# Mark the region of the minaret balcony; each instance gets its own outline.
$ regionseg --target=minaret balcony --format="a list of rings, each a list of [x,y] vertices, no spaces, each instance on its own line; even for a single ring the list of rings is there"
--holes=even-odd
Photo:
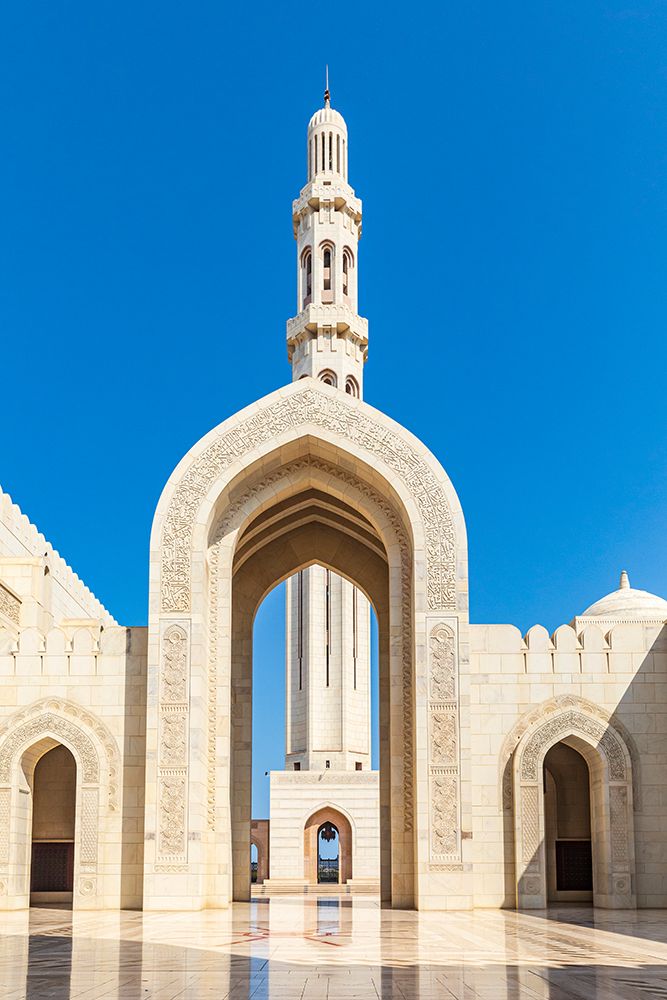
[[[347,334],[361,346],[365,347],[368,343],[368,320],[360,316],[346,305],[332,304],[320,304],[310,303],[296,316],[287,320],[287,338],[288,342],[298,341],[304,333],[314,333],[320,328],[335,328],[338,334]]]
[[[345,182],[332,180],[332,182],[314,181],[308,183],[302,190],[298,199],[293,201],[293,219],[297,220],[305,212],[310,209],[319,209],[320,202],[329,203],[333,202],[336,209],[346,207],[349,212],[358,222],[362,218],[362,201],[354,195],[354,190]]]

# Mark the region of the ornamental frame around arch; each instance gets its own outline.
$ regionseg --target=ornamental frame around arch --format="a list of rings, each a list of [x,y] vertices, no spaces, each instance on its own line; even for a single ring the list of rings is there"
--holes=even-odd
[[[458,506],[459,522],[456,534],[451,498],[447,496],[440,478],[446,479],[441,469],[439,476],[408,438],[387,422],[372,418],[365,403],[314,382],[305,386],[300,382],[294,383],[291,392],[260,406],[219,435],[213,432],[204,439],[208,443],[189,463],[185,470],[177,469],[172,478],[177,482],[170,494],[161,527],[160,548],[160,609],[164,614],[189,613],[192,606],[192,537],[199,510],[216,480],[233,465],[245,462],[253,451],[274,442],[280,433],[309,425],[334,432],[365,451],[371,467],[380,459],[394,477],[398,477],[414,500],[423,526],[426,554],[427,610],[457,610],[456,552],[465,546],[465,530]]]
[[[570,741],[586,757],[591,777],[591,816],[594,829],[593,845],[594,863],[594,904],[610,908],[633,908],[636,904],[634,885],[634,831],[632,801],[632,766],[630,753],[622,738],[612,726],[578,707],[563,707],[535,721],[521,736],[513,756],[514,822],[517,908],[543,908],[547,905],[544,800],[542,792],[542,776],[544,760],[549,749],[558,743]]]
[[[53,746],[61,744],[71,752],[76,762],[77,802],[74,897],[88,897],[88,905],[93,904],[97,891],[97,875],[99,859],[99,831],[103,828],[105,815],[117,809],[118,750],[113,737],[104,725],[74,703],[55,699],[44,699],[12,715],[0,732],[0,895],[7,897],[10,893],[29,900],[29,864],[25,863],[20,839],[11,836],[15,816],[20,823],[19,797],[21,793],[20,769],[26,753],[43,741],[53,741]],[[29,843],[27,827],[23,839]],[[24,813],[23,827],[29,817]],[[13,890],[11,875],[15,873]]]

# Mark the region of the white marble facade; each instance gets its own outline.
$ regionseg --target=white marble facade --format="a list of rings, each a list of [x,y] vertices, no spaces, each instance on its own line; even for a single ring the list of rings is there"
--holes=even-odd
[[[180,910],[224,907],[249,895],[251,826],[252,624],[256,607],[275,582],[292,577],[288,609],[286,769],[271,775],[270,881],[306,880],[310,821],[333,808],[349,831],[345,863],[350,880],[378,884],[392,906],[432,910],[502,907],[539,908],[571,898],[590,898],[598,908],[667,907],[667,601],[632,587],[625,573],[616,589],[579,615],[563,608],[565,623],[551,635],[537,624],[524,636],[512,625],[482,625],[468,621],[467,539],[463,513],[453,486],[435,457],[411,433],[361,399],[369,330],[357,311],[361,203],[348,183],[348,130],[327,97],[308,130],[309,179],[292,209],[297,252],[298,310],[286,329],[294,381],[224,421],[196,443],[175,469],[159,500],[152,531],[148,628],[120,627],[6,495],[0,495],[0,909],[28,907],[38,859],[41,888],[66,877],[74,908]],[[368,601],[378,622],[380,768],[372,772],[368,747]],[[315,656],[296,690],[293,575],[306,576],[314,613],[306,621]],[[331,650],[329,690],[322,686],[322,573],[340,597],[331,612],[344,655]],[[356,654],[364,683],[350,686],[350,597],[355,592],[364,604]],[[63,763],[59,777],[42,763],[54,749]]]

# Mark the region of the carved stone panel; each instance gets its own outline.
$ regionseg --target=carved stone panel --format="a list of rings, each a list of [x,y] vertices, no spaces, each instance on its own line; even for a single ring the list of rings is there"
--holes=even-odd
[[[184,860],[187,849],[188,754],[189,728],[189,622],[167,624],[161,640],[161,660],[158,765],[158,862],[177,857]]]
[[[448,856],[456,854],[458,850],[458,776],[454,773],[433,773],[431,779],[431,852],[433,857]]]
[[[429,466],[407,439],[359,409],[312,388],[274,401],[213,441],[193,462],[182,478],[169,505],[163,529],[161,572],[161,606],[163,612],[185,612],[191,610],[191,543],[193,528],[201,503],[212,484],[231,464],[259,446],[272,441],[285,430],[309,424],[336,432],[382,461],[403,481],[417,504],[425,530],[427,558],[427,602],[430,609],[454,609],[456,605],[455,549],[456,543],[451,512],[442,486]]]
[[[20,611],[21,603],[20,599],[13,594],[4,586],[0,582],[0,613],[4,614],[14,625],[18,626],[20,622]]]

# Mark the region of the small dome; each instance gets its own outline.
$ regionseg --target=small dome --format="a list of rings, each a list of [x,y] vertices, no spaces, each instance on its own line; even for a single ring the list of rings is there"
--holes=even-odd
[[[310,121],[308,127],[309,132],[321,125],[333,125],[339,127],[343,132],[347,132],[347,128],[346,123],[343,117],[339,112],[327,105],[315,112]]]
[[[586,609],[581,617],[593,617],[626,621],[667,620],[667,600],[646,591],[631,588],[627,572],[623,570],[620,580],[619,589],[610,593]]]

